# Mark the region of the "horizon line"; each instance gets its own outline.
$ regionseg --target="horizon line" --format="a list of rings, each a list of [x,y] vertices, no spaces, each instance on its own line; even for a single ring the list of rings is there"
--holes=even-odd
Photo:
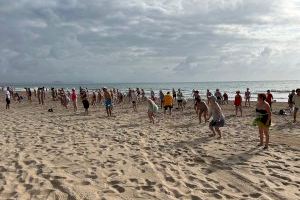
[[[72,84],[156,84],[165,83],[169,84],[176,83],[213,83],[240,82],[262,82],[283,81],[300,81],[300,80],[252,80],[254,81],[248,80],[234,80],[230,81],[187,81],[169,82],[170,81],[164,82],[159,81],[155,82],[113,82],[64,82],[60,81],[44,82],[6,82],[0,83],[3,87],[4,84],[13,85],[17,85],[36,84],[45,84],[49,85],[54,84],[54,85],[63,84],[71,85]]]

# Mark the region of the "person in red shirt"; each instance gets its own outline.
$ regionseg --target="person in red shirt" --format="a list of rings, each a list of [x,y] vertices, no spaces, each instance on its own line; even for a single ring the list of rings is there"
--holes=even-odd
[[[242,96],[240,95],[240,91],[236,91],[236,95],[235,98],[234,103],[236,110],[236,117],[238,114],[238,109],[240,112],[242,118]]]
[[[266,98],[266,102],[269,104],[271,109],[272,109],[272,106],[273,96],[270,91],[271,90],[267,90]]]

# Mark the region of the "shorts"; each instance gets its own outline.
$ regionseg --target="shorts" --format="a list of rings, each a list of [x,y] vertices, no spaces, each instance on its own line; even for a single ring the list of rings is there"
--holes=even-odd
[[[136,101],[132,101],[132,104],[136,104]]]
[[[295,107],[294,110],[296,113],[299,109],[299,107]]]
[[[8,98],[6,98],[6,104],[10,104],[10,99]]]
[[[177,100],[178,103],[182,103],[184,101],[182,100]]]
[[[170,110],[174,107],[169,105],[168,106],[164,106],[164,108],[166,111],[169,107]]]
[[[105,102],[105,107],[108,108],[108,107],[112,107],[112,103],[111,99],[106,99]]]
[[[215,128],[223,127],[225,123],[225,120],[223,119],[219,119],[221,120],[212,120],[209,124],[210,127],[217,127]]]

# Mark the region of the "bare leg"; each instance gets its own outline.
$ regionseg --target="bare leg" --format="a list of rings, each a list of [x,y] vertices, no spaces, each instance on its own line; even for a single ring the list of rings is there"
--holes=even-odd
[[[216,135],[214,128],[211,126],[209,126],[209,128],[213,133],[208,136],[212,137]]]
[[[207,121],[208,123],[207,114],[208,114],[206,110],[204,113],[205,124]]]
[[[260,142],[258,146],[262,146],[263,144],[263,128],[259,127],[259,132]]]
[[[240,109],[241,117],[243,116],[242,110],[242,106],[240,106],[239,109]]]
[[[264,134],[266,139],[265,143],[265,147],[263,148],[267,149],[269,144],[269,128],[267,127],[268,128],[264,128]]]
[[[221,132],[219,128],[215,128],[215,129],[219,136],[218,135],[218,139],[222,137]]]
[[[109,116],[112,116],[112,109],[113,108],[109,107]]]
[[[201,118],[202,112],[200,112],[199,115],[199,124],[201,124]]]

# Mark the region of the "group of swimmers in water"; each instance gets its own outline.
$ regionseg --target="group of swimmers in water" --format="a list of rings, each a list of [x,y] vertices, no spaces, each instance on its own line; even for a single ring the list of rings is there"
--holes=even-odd
[[[172,115],[172,110],[177,101],[177,109],[183,111],[187,103],[181,89],[169,91],[165,93],[160,89],[158,99],[152,89],[150,93],[150,97],[146,97],[144,90],[139,88],[133,89],[129,88],[126,94],[117,89],[109,89],[104,87],[100,90],[94,91],[90,94],[87,88],[85,89],[80,87],[79,91],[79,95],[87,116],[90,105],[95,106],[98,104],[103,103],[105,106],[108,118],[112,116],[113,106],[115,104],[120,104],[126,100],[133,105],[131,106],[135,112],[139,111],[137,107],[139,103],[147,101],[148,105],[148,111],[147,111],[150,123],[155,123],[155,116],[157,115],[159,108],[157,104],[158,102],[160,104],[160,108],[164,110],[164,114]],[[228,104],[228,96],[225,91],[223,95],[218,88],[213,95],[208,89],[206,93],[207,101],[203,101],[198,90],[193,90],[192,93],[194,104],[194,108],[200,123],[202,123],[202,116],[206,124],[211,117],[212,119],[209,123],[209,127],[212,132],[211,137],[218,135],[218,139],[222,137],[222,134],[220,128],[225,125],[225,118],[220,105],[224,104]],[[257,116],[253,123],[254,125],[258,126],[260,139],[259,147],[264,145],[264,149],[267,149],[269,144],[269,129],[271,122],[273,96],[268,89],[266,94],[262,93],[258,95],[256,109]],[[77,100],[78,102],[78,95],[74,87],[71,91],[65,91],[63,88],[59,89],[51,88],[51,96],[53,101],[60,101],[62,106],[68,109],[68,105],[71,101],[75,113],[78,109]],[[294,121],[295,123],[300,106],[300,90],[299,88],[289,93],[288,103],[291,111],[294,115]],[[240,91],[236,91],[234,99],[235,113],[237,117],[239,112],[242,118],[243,113],[242,106],[243,99]],[[15,100],[20,102],[22,97],[17,93],[15,93],[8,87],[5,93],[6,109],[10,108],[11,96]],[[41,87],[33,91],[34,95],[38,100],[39,104],[45,105],[46,93],[47,89]],[[245,107],[250,107],[250,103],[251,93],[248,87],[244,93]],[[28,101],[32,103],[32,93],[30,88],[25,88]]]

